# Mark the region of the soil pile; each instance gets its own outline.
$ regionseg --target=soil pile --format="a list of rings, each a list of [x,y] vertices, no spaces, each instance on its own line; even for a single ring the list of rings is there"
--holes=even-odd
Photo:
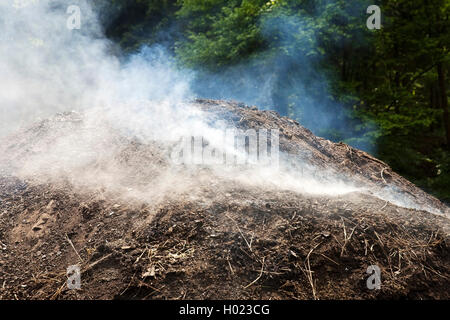
[[[216,173],[208,167],[187,168],[179,166],[175,175],[163,146],[156,142],[150,143],[108,128],[98,128],[102,134],[94,146],[108,151],[91,158],[77,159],[77,170],[64,158],[64,167],[57,167],[60,159],[46,155],[62,146],[58,138],[83,129],[84,116],[76,113],[63,114],[42,122],[3,141],[0,162],[0,299],[373,299],[386,298],[449,299],[450,272],[449,213],[446,206],[394,172],[382,161],[342,143],[334,143],[315,136],[296,122],[272,112],[225,101],[197,100],[190,104],[203,111],[210,122],[222,119],[241,129],[279,128],[283,160],[295,171],[316,171],[319,180],[330,175],[338,175],[341,180],[356,186],[355,191],[335,194],[313,194],[262,184],[251,184]],[[81,271],[81,290],[67,289],[67,266],[78,265]],[[372,291],[367,286],[367,267],[377,265],[381,271],[381,289]],[[98,183],[92,188],[79,182],[94,178]],[[76,148],[78,137],[68,146]],[[69,161],[78,157],[75,153],[68,156]]]

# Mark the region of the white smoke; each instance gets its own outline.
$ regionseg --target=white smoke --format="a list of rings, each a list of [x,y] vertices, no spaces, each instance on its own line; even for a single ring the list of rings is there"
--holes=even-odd
[[[73,4],[60,0],[3,0],[0,4],[0,72],[2,89],[0,93],[0,137],[4,137],[22,127],[49,117],[59,112],[75,110],[82,114],[79,124],[66,126],[55,120],[42,139],[36,137],[23,141],[23,145],[31,145],[28,155],[19,161],[18,173],[24,177],[37,177],[53,181],[63,178],[81,187],[106,188],[139,198],[160,197],[196,190],[203,180],[200,172],[186,170],[182,172],[170,165],[148,162],[135,164],[136,170],[128,170],[117,163],[118,155],[124,152],[121,139],[136,140],[144,144],[169,145],[184,136],[207,136],[211,144],[219,140],[226,124],[210,124],[199,110],[184,102],[194,97],[189,87],[193,75],[190,71],[178,69],[162,47],[143,48],[140,53],[123,61],[111,53],[116,51],[115,45],[104,37],[95,13],[87,0],[74,1],[80,9],[81,26],[79,30],[67,28],[68,13],[66,8]],[[338,195],[362,190],[332,175],[322,174],[327,179],[317,179],[311,170],[301,173],[283,168],[278,169],[254,166],[248,169],[213,168],[213,172],[218,179],[228,179],[253,186],[260,186],[315,194]],[[216,148],[228,148],[216,142]]]

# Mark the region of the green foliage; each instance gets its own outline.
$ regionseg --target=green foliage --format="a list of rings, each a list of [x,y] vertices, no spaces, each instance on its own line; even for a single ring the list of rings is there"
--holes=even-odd
[[[197,0],[180,0],[181,8],[176,14],[186,22],[187,41],[178,41],[176,52],[178,56],[186,65],[207,67],[211,69],[218,68],[224,65],[235,63],[249,56],[263,45],[263,41],[260,35],[258,24],[258,18],[264,6],[264,1],[260,0],[227,1],[217,0],[201,1]]]
[[[176,23],[175,14],[178,9],[177,0],[111,0],[112,13],[110,15],[112,19],[108,19],[105,23],[105,27],[106,35],[119,43],[125,52],[134,52],[144,45],[150,45],[158,43],[162,43],[169,46],[176,36],[177,29],[172,25]]]

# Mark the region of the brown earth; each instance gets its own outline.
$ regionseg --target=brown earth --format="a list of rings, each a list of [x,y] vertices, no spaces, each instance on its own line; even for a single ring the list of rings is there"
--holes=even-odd
[[[45,121],[4,141],[1,152],[4,164],[0,172],[0,299],[430,299],[450,299],[450,248],[448,208],[441,203],[392,171],[387,165],[366,153],[341,143],[337,144],[317,137],[294,121],[270,111],[263,111],[224,101],[198,100],[193,103],[208,113],[211,119],[225,119],[242,128],[280,128],[280,149],[293,158],[289,159],[295,168],[306,162],[320,170],[332,170],[347,179],[372,190],[373,194],[355,192],[337,196],[318,196],[260,186],[250,186],[222,177],[212,177],[208,168],[201,168],[187,175],[200,182],[194,192],[188,190],[153,201],[125,198],[120,190],[84,189],[69,179],[48,182],[17,174],[18,163],[35,151],[32,146],[50,130],[70,131],[83,121],[78,115],[67,114]],[[118,137],[112,142],[120,147],[118,157],[125,180],[130,177],[135,181],[148,180],[155,176],[155,167],[143,165],[148,162],[165,167],[164,156],[156,145],[147,145],[132,139]],[[387,186],[395,187],[396,196],[412,198],[421,208],[432,208],[441,214],[401,207],[373,195]],[[381,268],[381,290],[369,290],[366,285],[367,267],[375,264]],[[66,268],[75,264],[81,267],[81,290],[68,290]]]

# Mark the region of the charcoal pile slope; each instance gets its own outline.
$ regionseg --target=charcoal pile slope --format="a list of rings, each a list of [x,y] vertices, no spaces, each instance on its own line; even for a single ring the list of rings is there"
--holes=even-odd
[[[171,168],[162,144],[148,143],[107,127],[94,130],[105,133],[93,145],[108,151],[94,157],[78,159],[76,153],[68,155],[64,166],[58,167],[62,159],[51,152],[62,147],[58,138],[85,130],[83,115],[75,113],[63,114],[39,123],[4,140],[0,148],[0,299],[393,299],[449,299],[450,272],[449,213],[446,206],[394,172],[382,161],[342,143],[337,144],[315,136],[296,122],[272,112],[225,101],[197,100],[190,104],[205,112],[209,120],[223,119],[242,129],[278,128],[280,132],[280,149],[296,171],[305,166],[328,175],[332,173],[356,186],[355,191],[335,194],[308,193],[262,184],[249,184],[225,175],[218,175],[208,168]],[[67,287],[67,266],[78,265],[81,271],[81,290],[72,290]],[[367,268],[374,265],[381,269],[381,283],[379,291],[367,287]],[[63,143],[75,148],[80,141],[77,135]],[[95,180],[94,186],[80,182]],[[75,158],[78,166],[71,166]]]

